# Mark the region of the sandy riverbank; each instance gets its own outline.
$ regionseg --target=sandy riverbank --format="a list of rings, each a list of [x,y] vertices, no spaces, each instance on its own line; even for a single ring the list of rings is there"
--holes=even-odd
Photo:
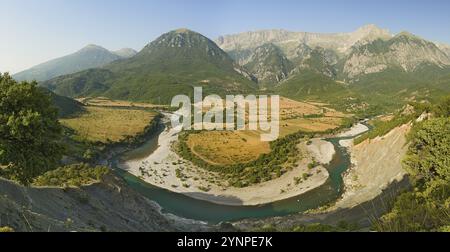
[[[328,178],[328,172],[322,165],[311,170],[307,168],[308,164],[312,161],[312,156],[306,151],[306,143],[299,144],[299,148],[306,154],[297,167],[276,179],[248,187],[242,188],[228,187],[226,184],[220,185],[211,182],[220,180],[220,175],[209,172],[195,166],[188,161],[182,160],[171,148],[171,143],[177,139],[177,135],[172,133],[170,130],[166,130],[159,136],[159,148],[151,155],[143,159],[131,160],[119,164],[119,167],[153,185],[198,199],[226,205],[259,205],[293,197],[299,195],[315,188],[325,183]],[[296,185],[294,178],[301,177],[303,173],[307,173],[311,175],[306,181]],[[326,159],[316,155],[317,159]]]
[[[181,193],[194,198],[226,205],[260,205],[293,197],[304,193],[320,186],[326,182],[329,176],[328,172],[323,166],[319,166],[312,169],[308,169],[308,164],[312,162],[313,158],[321,164],[326,164],[330,162],[334,154],[334,147],[331,143],[318,139],[313,139],[312,144],[308,145],[304,142],[298,145],[303,158],[295,168],[276,179],[248,187],[242,188],[229,187],[226,182],[221,179],[220,174],[216,174],[197,167],[190,162],[182,159],[172,149],[172,144],[177,141],[178,135],[177,130],[169,128],[160,134],[158,142],[159,147],[150,155],[144,158],[121,162],[118,166],[134,175],[151,184],[174,192]],[[294,178],[301,178],[304,173],[309,174],[309,178],[297,184]]]
[[[311,144],[307,145],[307,149],[317,162],[324,165],[329,164],[332,160],[335,153],[335,149],[333,144],[325,140],[316,138],[311,140]]]
[[[355,125],[349,130],[344,132],[337,135],[337,137],[354,137],[369,130],[369,128],[365,125],[361,123],[359,123]]]

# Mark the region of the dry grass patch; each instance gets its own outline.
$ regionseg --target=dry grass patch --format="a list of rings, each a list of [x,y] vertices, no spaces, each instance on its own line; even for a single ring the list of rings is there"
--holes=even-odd
[[[304,115],[320,114],[324,112],[324,109],[318,106],[311,104],[310,104],[303,102],[295,101],[284,97],[280,97],[280,118],[283,119],[287,119],[306,116]]]
[[[129,107],[148,108],[152,108],[161,107],[161,105],[149,104],[151,103],[134,102],[118,100],[112,100],[108,98],[102,97],[99,97],[95,98],[81,98],[77,99],[78,101],[83,103],[87,105],[97,106],[110,107]]]
[[[205,131],[198,133],[189,135],[187,143],[193,154],[205,161],[214,165],[225,165],[248,162],[257,159],[261,154],[270,153],[270,143],[261,141],[260,137],[261,131]],[[280,138],[302,131],[309,132],[321,132],[336,128],[341,125],[343,118],[347,117],[348,115],[326,107],[318,106],[323,104],[313,104],[291,100],[280,96]],[[246,114],[246,122],[248,119],[248,114]],[[311,118],[303,118],[306,116],[311,116]]]
[[[280,137],[295,133],[299,131],[312,132],[321,132],[339,127],[339,123],[336,122],[341,119],[337,118],[330,118],[325,117],[321,118],[307,119],[303,118],[284,120],[280,123]]]
[[[100,107],[86,106],[86,112],[75,118],[66,119],[62,119],[61,122],[64,126],[68,127],[76,131],[77,136],[84,140],[107,143],[108,141],[117,142],[123,140],[128,136],[134,136],[143,132],[157,114],[156,112],[135,109],[124,109]]]
[[[204,132],[189,135],[187,143],[192,152],[197,156],[210,164],[219,165],[226,165],[238,163],[246,163],[257,159],[262,154],[270,152],[270,146],[268,142],[261,142],[259,133],[255,131],[204,131]]]
[[[198,133],[189,135],[187,143],[193,154],[205,161],[214,165],[225,165],[249,162],[255,160],[262,154],[267,154],[271,151],[269,142],[262,142],[260,138],[261,131],[250,131],[205,131]],[[280,123],[280,138],[300,131],[311,132],[320,132],[339,127],[341,118],[323,117],[319,118],[307,119],[303,118],[284,120]]]
[[[342,124],[343,120],[342,118],[338,117],[319,117],[321,118],[317,118],[311,119],[312,121],[327,124],[329,125],[329,128],[327,129],[333,129],[338,127]],[[320,132],[320,129],[319,130]]]

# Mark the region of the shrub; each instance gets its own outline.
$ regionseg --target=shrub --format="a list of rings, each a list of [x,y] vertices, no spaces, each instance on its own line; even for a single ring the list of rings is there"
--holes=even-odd
[[[47,172],[41,176],[37,177],[33,183],[33,185],[38,186],[56,186],[61,187],[74,186],[78,187],[84,185],[99,181],[104,175],[108,174],[110,170],[106,167],[99,166],[95,167],[91,167],[85,164],[76,164],[62,167],[52,171]]]
[[[4,227],[0,227],[0,233],[4,233],[13,232],[15,231],[10,227],[6,226]]]

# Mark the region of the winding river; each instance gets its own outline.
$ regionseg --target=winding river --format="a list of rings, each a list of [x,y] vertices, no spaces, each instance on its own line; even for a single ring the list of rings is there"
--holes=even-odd
[[[335,201],[341,196],[344,186],[342,176],[345,171],[350,167],[350,158],[346,148],[340,145],[339,141],[351,139],[357,136],[344,134],[339,137],[325,139],[334,145],[336,152],[330,164],[326,166],[330,176],[324,185],[300,195],[287,199],[257,206],[233,206],[221,205],[193,198],[151,185],[121,169],[117,168],[117,161],[113,161],[113,165],[114,171],[126,181],[129,186],[151,200],[157,202],[161,207],[163,213],[170,213],[181,217],[213,223],[218,223],[224,221],[232,221],[247,218],[259,218],[277,216],[283,216],[316,208],[331,202]],[[143,146],[139,148],[140,151],[134,154],[143,157],[151,155],[158,147],[158,133]],[[364,127],[364,125],[360,124],[356,126]]]

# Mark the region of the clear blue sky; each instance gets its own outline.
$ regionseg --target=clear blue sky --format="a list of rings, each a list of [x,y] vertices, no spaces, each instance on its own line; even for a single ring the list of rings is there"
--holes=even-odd
[[[215,38],[220,35],[252,30],[279,28],[295,31],[330,32],[345,32],[352,31],[365,24],[373,23],[394,33],[406,30],[433,41],[438,41],[450,44],[450,1],[446,0],[425,1],[413,0],[370,0],[317,0],[313,1],[287,0],[121,0],[0,0],[2,37],[0,43],[0,71],[9,71],[13,73],[50,59],[71,53],[90,43],[97,44],[112,50],[128,47],[138,50],[161,34],[170,30],[183,27],[197,31],[211,38]]]

